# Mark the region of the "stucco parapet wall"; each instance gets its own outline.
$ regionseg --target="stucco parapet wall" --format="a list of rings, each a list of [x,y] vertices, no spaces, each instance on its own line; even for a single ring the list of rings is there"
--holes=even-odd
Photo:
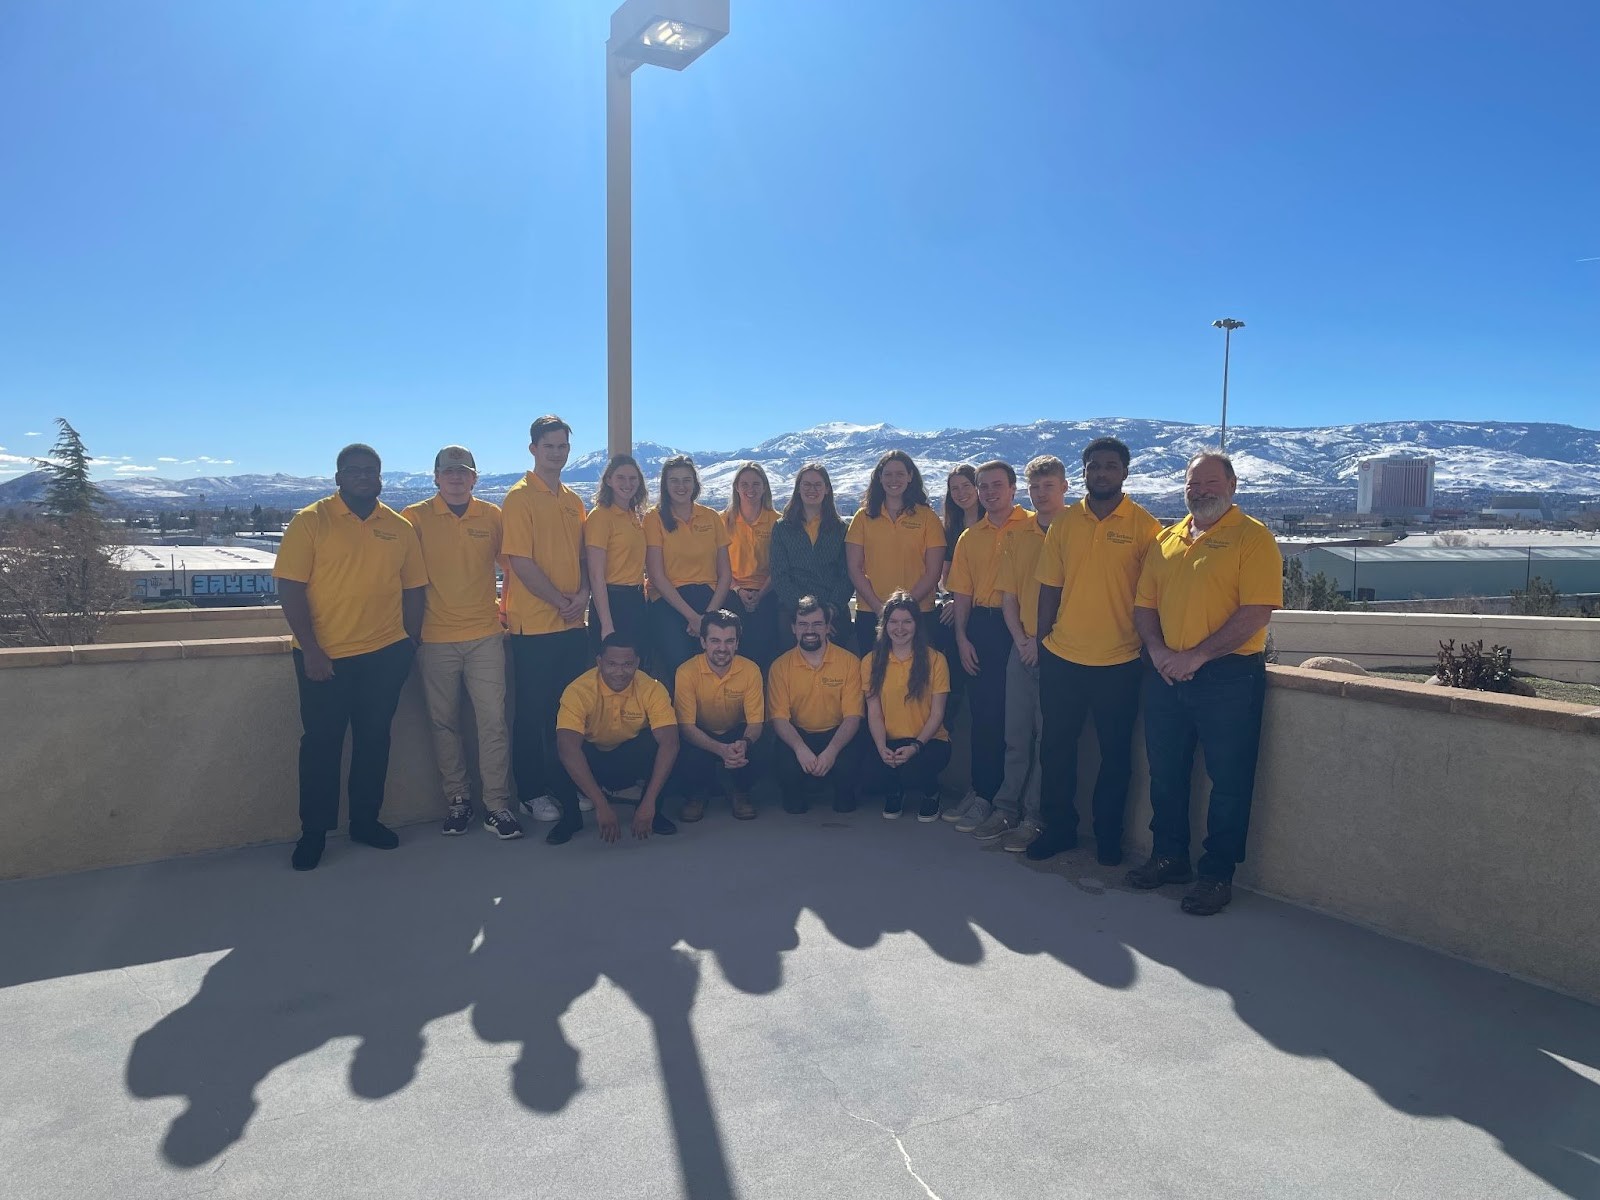
[[[1415,612],[1294,610],[1283,609],[1273,611],[1272,625],[1291,624],[1368,626],[1385,625],[1400,627],[1457,627],[1465,634],[1477,630],[1495,630],[1509,632],[1532,630],[1556,630],[1590,634],[1600,641],[1600,619],[1577,617],[1528,616],[1503,614],[1466,614]]]
[[[149,661],[288,654],[291,648],[291,637],[285,636],[187,641],[160,641],[98,644],[85,646],[0,649],[0,670],[8,668],[84,665]]]
[[[176,609],[134,610],[117,611],[109,616],[109,623],[114,625],[137,626],[155,626],[197,624],[223,624],[247,622],[278,615],[282,612],[276,605],[242,605],[221,607]]]
[[[1270,686],[1388,704],[1426,711],[1444,712],[1552,730],[1600,736],[1600,708],[1534,698],[1481,692],[1282,666],[1268,667]]]

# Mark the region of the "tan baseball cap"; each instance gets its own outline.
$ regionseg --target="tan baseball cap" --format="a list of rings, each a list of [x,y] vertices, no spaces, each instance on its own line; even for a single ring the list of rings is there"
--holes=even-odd
[[[473,455],[467,448],[457,445],[451,445],[443,448],[436,454],[434,471],[463,467],[476,471],[476,465]]]

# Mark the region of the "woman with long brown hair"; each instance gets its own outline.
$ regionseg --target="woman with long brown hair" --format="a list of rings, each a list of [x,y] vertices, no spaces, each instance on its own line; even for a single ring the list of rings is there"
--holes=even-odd
[[[733,587],[743,625],[740,653],[765,671],[777,651],[778,631],[777,597],[774,592],[771,571],[771,539],[778,520],[769,479],[761,464],[752,461],[742,464],[734,476],[732,492],[723,514],[730,536],[729,553]]]
[[[792,628],[798,600],[809,595],[817,597],[829,611],[832,627],[831,639],[842,646],[853,645],[854,638],[847,635],[846,620],[852,587],[845,560],[845,525],[836,511],[832,481],[825,467],[812,461],[798,471],[791,496],[773,531],[771,541],[771,576],[779,610],[779,648],[786,649],[794,644]]]
[[[944,656],[928,645],[927,626],[916,601],[905,591],[895,591],[884,604],[873,650],[863,666],[863,689],[866,698],[867,724],[875,752],[862,753],[863,790],[884,793],[883,817],[890,820],[900,817],[907,794],[915,800],[919,822],[934,822],[939,816],[939,777],[951,759],[951,747],[942,722],[949,685],[949,669]]]
[[[631,636],[644,655],[643,640],[647,631],[644,579],[646,546],[642,515],[648,507],[648,489],[638,462],[628,454],[613,455],[603,472],[593,508],[585,524],[585,556],[592,593],[589,615],[589,637],[597,655],[601,640],[615,631]]]
[[[699,652],[700,621],[705,612],[721,609],[732,585],[728,527],[720,514],[696,502],[702,488],[696,467],[690,456],[672,456],[662,465],[658,505],[644,518],[647,575],[652,593],[651,620],[655,675],[671,691],[678,666]]]
[[[944,556],[945,541],[942,525],[929,504],[921,473],[912,458],[902,450],[892,450],[881,457],[871,476],[865,502],[852,519],[846,537],[847,568],[857,591],[856,631],[858,651],[863,656],[872,648],[885,598],[897,590],[905,590],[923,614],[931,614]]]

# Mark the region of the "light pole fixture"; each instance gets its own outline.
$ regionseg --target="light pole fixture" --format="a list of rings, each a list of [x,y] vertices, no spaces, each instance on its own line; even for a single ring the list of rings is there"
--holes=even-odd
[[[1225,318],[1212,321],[1212,326],[1223,330],[1225,334],[1225,347],[1222,395],[1222,409],[1218,448],[1226,450],[1229,363],[1231,336],[1232,330],[1244,328],[1245,322],[1231,318]]]
[[[631,74],[644,63],[682,70],[728,33],[730,0],[626,0],[612,15],[610,36],[606,48],[606,221],[607,255],[608,455],[632,452],[632,206],[631,183]]]

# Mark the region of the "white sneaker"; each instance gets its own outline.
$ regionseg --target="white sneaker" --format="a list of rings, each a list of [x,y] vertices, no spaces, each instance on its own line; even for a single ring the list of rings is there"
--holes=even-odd
[[[980,800],[975,791],[969,790],[959,803],[941,813],[942,819],[949,822],[957,822],[967,815],[974,803]]]
[[[535,822],[555,822],[561,819],[561,810],[559,805],[551,795],[542,795],[530,801],[520,801],[518,807]]]
[[[993,807],[990,802],[975,796],[973,804],[955,824],[955,830],[960,833],[971,833],[986,821],[994,811]]]
[[[588,797],[580,795],[578,799],[578,806],[581,813],[588,813],[594,811],[594,804]]]

